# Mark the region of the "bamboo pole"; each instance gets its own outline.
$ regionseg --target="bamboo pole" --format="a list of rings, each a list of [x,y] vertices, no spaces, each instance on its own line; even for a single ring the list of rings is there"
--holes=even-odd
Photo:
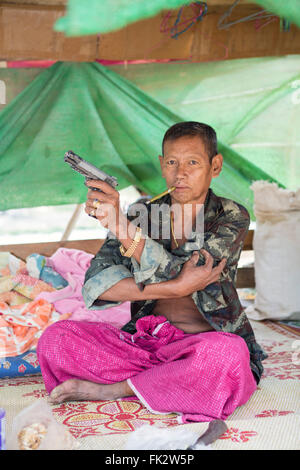
[[[74,228],[80,214],[82,204],[77,204],[75,209],[70,219],[64,232],[62,236],[61,241],[66,241],[68,240],[71,233]]]

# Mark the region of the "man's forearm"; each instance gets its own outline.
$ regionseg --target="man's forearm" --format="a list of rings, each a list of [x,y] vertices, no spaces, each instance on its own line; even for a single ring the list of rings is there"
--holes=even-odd
[[[123,302],[128,301],[153,300],[173,298],[178,298],[182,296],[178,285],[175,279],[159,283],[150,284],[145,286],[143,291],[140,291],[133,278],[125,278],[114,285],[99,296],[99,300],[115,301],[119,301]]]
[[[132,223],[130,223],[126,217],[120,217],[119,223],[117,224],[116,231],[115,235],[121,242],[125,249],[128,249],[132,242],[135,234],[136,228]],[[145,239],[142,235],[142,237],[132,256],[135,258],[138,263],[140,263],[141,256],[144,248],[145,243]]]

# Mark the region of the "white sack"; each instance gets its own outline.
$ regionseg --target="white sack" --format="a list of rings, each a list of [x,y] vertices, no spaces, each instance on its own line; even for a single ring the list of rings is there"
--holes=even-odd
[[[255,256],[255,276],[257,295],[253,306],[247,307],[246,312],[249,318],[255,320],[271,319],[276,320],[285,320],[289,319],[300,320],[300,189],[295,192],[279,188],[276,184],[263,181],[257,181],[250,186],[254,193],[254,211],[257,220],[253,243]]]

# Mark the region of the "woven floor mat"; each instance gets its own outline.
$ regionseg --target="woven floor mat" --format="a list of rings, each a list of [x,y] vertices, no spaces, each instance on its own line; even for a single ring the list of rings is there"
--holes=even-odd
[[[238,408],[227,420],[228,431],[211,446],[219,450],[236,449],[280,449],[285,450],[300,449],[300,346],[299,337],[292,332],[278,328],[273,322],[251,322],[258,341],[269,356],[264,362],[265,371],[258,389],[244,406]],[[71,433],[78,441],[81,449],[96,449],[115,450],[123,448],[131,432],[145,424],[150,424],[159,427],[178,427],[177,414],[157,415],[148,412],[138,399],[132,400],[119,399],[115,401],[69,402],[52,406],[53,414],[57,421],[66,425]],[[40,398],[47,400],[47,394],[41,376],[28,376],[21,378],[0,380],[0,406],[6,410],[7,424],[7,433],[11,428],[13,419],[21,410]],[[178,426],[201,434],[207,429],[208,423],[195,423]]]

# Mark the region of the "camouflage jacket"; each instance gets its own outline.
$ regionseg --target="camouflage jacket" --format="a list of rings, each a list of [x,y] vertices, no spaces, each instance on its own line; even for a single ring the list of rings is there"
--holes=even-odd
[[[170,215],[166,213],[155,222],[158,226],[158,237],[154,240],[147,233],[140,264],[133,258],[123,257],[119,251],[120,241],[113,236],[109,235],[99,251],[92,260],[86,275],[82,293],[87,307],[91,309],[103,309],[122,303],[117,301],[113,302],[97,299],[101,294],[124,278],[132,277],[140,288],[144,285],[166,281],[175,277],[180,271],[184,263],[190,258],[192,251],[205,249],[214,257],[214,267],[224,257],[228,260],[219,281],[209,285],[204,289],[193,293],[192,297],[200,313],[216,331],[230,332],[241,336],[247,344],[250,354],[250,365],[258,383],[263,371],[262,362],[267,356],[257,343],[249,321],[240,302],[235,286],[238,261],[249,226],[250,220],[247,210],[239,204],[231,200],[217,196],[209,188],[204,205],[204,234],[194,232],[192,238],[177,248],[171,250],[171,241],[170,237],[165,238],[164,228],[170,228]],[[121,329],[134,334],[136,330],[135,325],[137,320],[143,316],[150,315],[155,306],[156,300],[146,300],[131,302],[131,320]],[[155,204],[171,206],[171,198],[169,194],[154,202]],[[151,204],[146,205],[149,222],[153,222],[151,215]],[[204,264],[204,256],[200,253],[198,265]]]

